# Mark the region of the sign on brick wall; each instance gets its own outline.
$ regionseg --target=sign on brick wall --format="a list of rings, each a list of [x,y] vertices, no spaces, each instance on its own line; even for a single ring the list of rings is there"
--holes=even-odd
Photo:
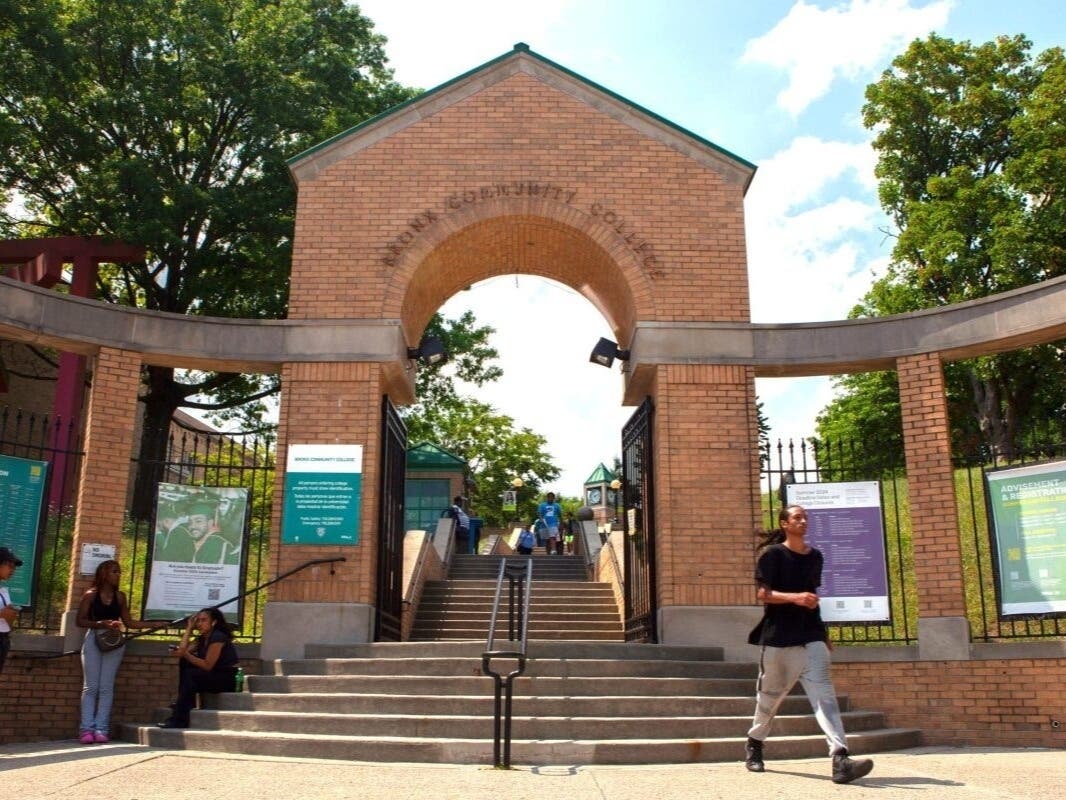
[[[295,444],[289,446],[287,455],[281,540],[283,544],[328,545],[354,545],[358,543],[360,515],[363,445],[305,445]]]

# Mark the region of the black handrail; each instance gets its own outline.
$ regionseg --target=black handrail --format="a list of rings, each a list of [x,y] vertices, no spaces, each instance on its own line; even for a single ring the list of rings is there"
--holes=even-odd
[[[484,673],[491,676],[494,681],[494,745],[493,762],[494,768],[510,769],[510,758],[513,680],[525,671],[527,655],[529,608],[532,591],[532,559],[526,559],[524,571],[520,563],[508,562],[505,557],[501,561],[485,651],[482,657],[482,668]],[[509,641],[518,643],[518,650],[494,650],[495,633],[501,598],[504,577],[509,578],[508,629]],[[504,675],[492,669],[491,661],[494,657],[517,661],[515,669]]]
[[[317,564],[342,562],[347,561],[345,557],[328,558],[311,560],[303,563],[272,579],[216,604],[212,607],[221,608],[235,601],[264,589],[306,568]],[[133,633],[123,632],[124,641],[123,646],[130,640],[159,631],[163,629],[175,627],[184,623],[193,615],[188,615],[168,621],[163,625],[155,628],[143,629]],[[10,654],[22,660],[34,661],[58,658],[70,655],[76,655],[81,652],[81,648],[73,650],[47,654],[29,653]],[[32,670],[33,664],[29,663],[26,671]],[[336,573],[331,566],[331,575]]]

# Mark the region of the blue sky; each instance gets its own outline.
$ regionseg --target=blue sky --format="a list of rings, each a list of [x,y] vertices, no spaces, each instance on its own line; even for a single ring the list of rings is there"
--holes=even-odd
[[[886,263],[891,245],[879,231],[888,225],[877,204],[873,152],[860,118],[864,90],[912,40],[931,33],[982,43],[999,35],[1026,34],[1037,51],[1066,44],[1066,22],[1053,0],[655,0],[539,0],[535,3],[500,0],[366,0],[358,4],[389,41],[386,50],[399,82],[429,89],[508,51],[521,40],[539,53],[759,166],[745,203],[753,322],[789,322],[844,318]],[[588,363],[588,354],[599,335],[612,335],[594,308],[570,289],[529,275],[487,281],[451,299],[442,310],[453,317],[469,307],[483,323],[494,325],[505,379],[476,395],[544,436],[563,473],[552,489],[574,496],[598,463],[619,454],[620,427],[633,409],[621,407],[622,376]],[[774,439],[798,438],[814,433],[814,417],[833,395],[828,378],[757,380]]]

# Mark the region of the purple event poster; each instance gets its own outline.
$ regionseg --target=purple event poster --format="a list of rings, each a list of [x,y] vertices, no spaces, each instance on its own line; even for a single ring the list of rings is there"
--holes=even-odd
[[[805,507],[808,516],[807,542],[822,552],[824,559],[822,586],[819,590],[822,617],[827,622],[889,622],[891,617],[889,606],[887,568],[879,481],[801,484],[788,485],[788,502]]]

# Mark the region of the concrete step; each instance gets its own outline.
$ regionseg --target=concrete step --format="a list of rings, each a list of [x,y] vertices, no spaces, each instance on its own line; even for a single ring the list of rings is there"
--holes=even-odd
[[[531,604],[530,609],[533,615],[579,613],[610,614],[616,619],[621,619],[618,610],[613,602],[575,603],[545,601],[540,603]],[[423,602],[419,608],[419,615],[434,613],[467,613],[491,615],[492,606],[490,602],[474,602],[465,600],[457,601],[440,600],[432,602]],[[507,608],[501,608],[500,613],[502,619],[507,613]]]
[[[218,695],[217,710],[236,711],[275,711],[299,713],[380,714],[427,714],[456,716],[475,715],[491,720],[494,704],[491,679],[483,678],[483,688],[475,694],[466,695],[380,694],[329,692],[309,694],[250,692]],[[672,696],[647,695],[635,696],[518,696],[513,697],[513,714],[519,716],[618,717],[658,717],[668,724],[673,718],[695,716],[750,716],[754,710],[754,697],[732,696],[719,697],[694,695]],[[783,698],[780,713],[790,715],[810,714],[810,705],[805,696],[798,694]],[[848,696],[838,698],[842,711],[851,710]]]
[[[617,609],[602,611],[597,608],[579,608],[572,606],[561,606],[546,608],[530,607],[530,622],[547,622],[564,624],[572,620],[597,620],[601,622],[611,622],[621,625]],[[492,617],[491,609],[484,609],[471,604],[445,604],[419,609],[418,620],[450,619],[481,620],[488,622]],[[496,619],[507,620],[506,613],[501,611]]]
[[[686,661],[722,661],[723,648],[711,646],[685,646],[620,642],[614,643],[592,642],[539,642],[530,646],[529,653],[530,660],[575,659],[607,659],[615,661],[649,660]],[[426,658],[463,657],[480,659],[485,646],[483,641],[427,643],[389,642],[351,644],[308,644],[305,649],[305,656],[310,659],[327,658]]]
[[[609,594],[613,596],[613,589],[610,584],[552,580],[534,581],[532,598],[563,591],[569,596],[582,596],[588,594]],[[494,581],[470,579],[469,580],[427,581],[424,586],[424,592],[432,593],[448,591],[483,594],[494,597],[496,586]],[[501,596],[507,597],[510,589],[505,586]]]
[[[753,692],[753,682],[747,678],[604,677],[527,677],[523,675],[514,680],[514,697],[603,695],[615,698],[625,696],[675,696],[682,695],[729,696],[744,696]],[[326,693],[379,694],[474,695],[493,688],[489,678],[482,676],[454,676],[442,681],[439,676],[315,675],[275,675],[271,676],[247,676],[249,692],[313,694]]]
[[[583,569],[579,573],[566,569],[546,569],[534,576],[533,583],[534,588],[545,582],[561,582],[584,583],[588,582],[588,578]],[[448,581],[491,581],[495,586],[496,575],[486,570],[463,569],[458,570],[454,569],[448,572]],[[509,583],[505,582],[504,586],[506,591]]]
[[[597,659],[530,659],[525,674],[530,677],[617,677],[744,678],[753,684],[758,672],[757,665],[749,663],[714,661],[619,660]],[[364,675],[477,676],[482,674],[481,658],[445,657],[409,658],[333,658],[327,659],[277,660],[268,665],[274,675]]]
[[[492,764],[492,740],[430,737],[405,738],[370,736],[343,736],[296,733],[218,731],[200,730],[163,730],[152,727],[124,726],[124,738],[145,745],[169,748],[256,755],[389,762]],[[519,765],[654,764],[738,761],[743,758],[743,742],[734,737],[724,738],[632,739],[610,740],[578,739],[543,740],[513,739],[511,746],[512,763]],[[912,747],[921,744],[921,732],[913,729],[878,729],[858,732],[849,738],[849,749],[856,754]],[[767,758],[806,758],[826,755],[824,735],[775,737],[767,751]]]
[[[617,632],[605,630],[538,631],[530,633],[529,638],[530,642],[552,641],[561,642],[586,642],[590,641],[621,642],[625,639],[620,625]],[[410,639],[416,642],[463,642],[480,641],[483,645],[487,636],[487,625],[483,628],[453,629],[445,631],[437,631],[431,628],[423,629],[414,627]]]
[[[494,698],[492,679],[482,674],[481,652],[485,642],[475,641],[308,646],[306,659],[273,661],[264,666],[272,674],[248,676],[247,691],[209,696],[209,707],[192,712],[192,729],[177,731],[130,725],[122,732],[127,739],[157,746],[291,757],[450,763],[491,763]],[[526,674],[515,679],[511,751],[514,764],[644,764],[740,760],[753,708],[757,664],[722,662],[720,648],[649,645],[618,642],[560,642],[532,640]],[[767,752],[769,759],[825,756],[825,740],[799,686],[783,700]],[[879,712],[853,710],[850,697],[838,697],[853,752],[879,751],[920,745],[920,730],[887,728]],[[495,658],[492,667],[507,672],[514,659]],[[500,650],[516,644],[499,641]]]
[[[396,714],[365,714],[203,710],[194,712],[192,723],[197,730],[217,730],[351,736],[467,738],[490,738],[493,734],[492,718],[468,715]],[[732,737],[741,741],[752,724],[749,714],[744,716],[696,716],[671,719],[666,726],[662,717],[548,717],[515,716],[512,720],[512,737],[519,739],[601,739],[708,738]],[[779,715],[774,722],[774,736],[809,736],[821,733],[817,721],[809,715]],[[884,715],[873,712],[849,712],[841,715],[849,734],[884,728]]]
[[[620,620],[589,620],[573,619],[568,616],[560,615],[544,617],[532,617],[527,625],[530,638],[542,637],[547,634],[571,634],[578,631],[594,631],[601,630],[622,633],[622,625]],[[414,630],[436,630],[442,632],[450,632],[456,630],[476,629],[482,632],[479,637],[484,639],[488,632],[489,616],[471,619],[455,615],[448,615],[440,619],[423,620],[421,617],[415,620]],[[497,630],[506,633],[507,628],[506,619],[497,620]],[[565,638],[581,638],[569,636]]]

